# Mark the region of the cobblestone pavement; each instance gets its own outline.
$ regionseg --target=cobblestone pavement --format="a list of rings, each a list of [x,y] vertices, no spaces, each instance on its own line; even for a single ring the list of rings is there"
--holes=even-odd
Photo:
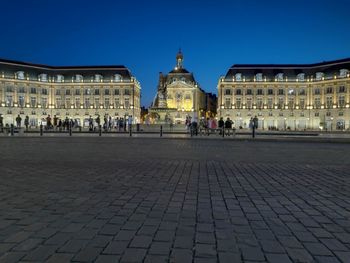
[[[350,262],[350,145],[325,143],[211,140],[116,138],[18,138],[0,138],[0,262],[174,262],[178,263],[195,262],[269,262],[273,263],[304,262]]]

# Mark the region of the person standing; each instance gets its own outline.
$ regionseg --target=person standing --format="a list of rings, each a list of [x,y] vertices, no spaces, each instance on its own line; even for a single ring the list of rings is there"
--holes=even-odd
[[[16,118],[17,129],[18,128],[22,127],[21,126],[21,121],[22,119],[19,114]]]
[[[51,118],[49,114],[47,118],[46,117],[47,125],[47,129],[51,129],[52,124],[51,123]]]
[[[24,124],[26,128],[26,131],[28,131],[29,123],[29,117],[28,115],[25,117]]]
[[[56,115],[54,115],[53,122],[54,130],[56,130],[57,129],[58,119]]]
[[[96,122],[99,130],[101,128],[100,125],[100,116],[98,115],[96,119]]]
[[[93,119],[91,115],[89,118],[89,131],[93,131],[94,126],[93,123]]]
[[[0,115],[0,129],[2,133],[3,131],[3,117],[1,113]]]

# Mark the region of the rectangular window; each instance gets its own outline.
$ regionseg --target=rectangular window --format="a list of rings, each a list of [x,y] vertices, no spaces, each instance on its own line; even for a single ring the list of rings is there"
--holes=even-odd
[[[305,99],[300,99],[299,101],[299,105],[300,109],[305,109]]]
[[[99,108],[100,107],[100,103],[99,98],[95,98],[94,103],[95,108]]]
[[[315,112],[315,117],[319,117],[319,112]]]
[[[32,94],[36,94],[37,92],[36,88],[35,87],[31,87],[30,90],[31,95]]]
[[[273,99],[272,98],[268,98],[267,103],[267,105],[268,109],[272,109],[273,107]]]
[[[84,104],[84,108],[90,108],[91,104],[90,106],[90,98],[85,98]]]
[[[246,95],[252,95],[252,89],[247,89],[246,91]]]
[[[236,95],[241,95],[241,89],[237,89],[236,91]]]
[[[104,104],[105,108],[109,108],[110,106],[110,99],[109,98],[105,98]]]
[[[274,93],[273,94],[273,89],[268,89],[268,95],[273,95]]]
[[[331,87],[327,87],[326,92],[328,94],[332,94],[333,92],[333,88]]]
[[[333,104],[333,97],[327,97],[326,100],[326,107],[328,108],[332,108]]]
[[[6,98],[6,102],[5,103],[7,107],[12,107],[13,105],[13,97],[11,95],[7,95]]]
[[[45,88],[43,88],[42,91],[42,95],[47,95],[48,93],[47,89]]]
[[[18,101],[19,107],[23,108],[25,105],[25,99],[24,95],[20,95],[18,98]]]
[[[288,109],[294,109],[294,98],[289,98],[288,101]]]
[[[94,91],[94,95],[100,95],[99,89],[95,89]]]
[[[76,89],[75,91],[75,95],[80,95],[80,89]]]
[[[225,98],[225,107],[226,109],[230,109],[231,107],[231,99],[229,98]]]
[[[84,88],[84,95],[91,95],[91,89],[90,88],[86,88],[85,90]]]
[[[109,89],[105,89],[104,91],[104,95],[110,95],[110,90]]]
[[[124,104],[126,109],[129,109],[130,107],[129,99],[127,97],[125,100],[125,104]]]
[[[14,88],[11,86],[7,86],[6,88],[6,92],[13,92]]]
[[[61,108],[62,104],[61,106],[61,98],[57,97],[59,98],[56,98],[56,108]]]
[[[69,98],[66,99],[65,107],[68,109],[72,108],[71,107],[71,99]]]
[[[344,108],[345,106],[345,96],[341,95],[342,96],[339,96],[338,100],[338,104],[340,108]]]
[[[236,100],[236,106],[235,104],[236,108],[240,109],[241,107],[241,100],[242,99],[238,98]]]
[[[278,95],[284,95],[284,90],[283,89],[279,89],[278,91]]]
[[[263,103],[262,98],[258,98],[257,101],[257,107],[258,109],[262,109],[263,107]]]
[[[340,86],[339,89],[339,93],[343,93],[346,92],[345,87],[346,86]]]
[[[71,95],[71,90],[70,89],[66,89],[66,95],[69,96]]]
[[[229,89],[225,89],[225,95],[231,95],[231,90]]]
[[[251,98],[247,98],[246,102],[247,106],[247,109],[250,109],[248,110],[252,109],[252,99]]]
[[[80,98],[75,98],[75,106],[76,108],[80,108]]]
[[[115,107],[118,108],[120,107],[120,100],[119,99],[115,99]]]
[[[315,88],[314,91],[315,96],[316,95],[320,95],[320,88]]]
[[[56,89],[56,95],[60,95],[61,94],[61,90],[60,89]]]
[[[263,93],[263,89],[258,89],[257,91],[257,95],[265,95]]]
[[[119,89],[115,89],[114,91],[114,95],[120,95]]]
[[[321,99],[319,98],[315,98],[314,103],[314,105],[316,109],[320,109],[321,107]]]
[[[25,87],[19,87],[18,90],[19,93],[25,93],[26,91]]]
[[[48,108],[47,98],[46,97],[42,97],[41,100],[41,107],[45,109]]]
[[[305,89],[300,89],[299,91],[299,95],[302,95],[300,96],[306,95],[306,93]]]
[[[279,98],[278,101],[278,109],[283,109],[284,107],[284,99],[283,98]]]
[[[124,91],[124,95],[130,95],[130,90],[129,89],[125,89]]]
[[[31,97],[30,102],[30,106],[32,107],[36,107],[36,97]]]

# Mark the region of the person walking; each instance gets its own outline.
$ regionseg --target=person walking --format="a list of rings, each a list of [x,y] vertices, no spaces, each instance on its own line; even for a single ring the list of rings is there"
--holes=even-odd
[[[47,129],[51,129],[52,124],[51,123],[51,118],[49,114],[46,119],[47,123],[46,124]]]

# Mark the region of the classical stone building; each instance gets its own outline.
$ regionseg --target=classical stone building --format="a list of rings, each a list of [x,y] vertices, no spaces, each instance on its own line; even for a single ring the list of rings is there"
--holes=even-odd
[[[156,122],[161,123],[170,121],[174,123],[184,123],[187,117],[194,117],[198,118],[205,115],[206,107],[206,96],[204,91],[202,90],[192,74],[183,67],[183,55],[181,49],[176,56],[176,67],[166,75],[160,72],[159,75],[159,80],[157,89],[157,93],[151,107],[149,112],[154,116],[158,116]]]
[[[88,119],[90,115],[95,119],[99,114],[103,120],[103,115],[110,115],[112,119],[132,117],[135,124],[140,121],[140,96],[141,88],[139,83],[131,73],[129,69],[124,66],[80,66],[58,67],[26,63],[8,60],[0,60],[0,114],[2,114],[4,119],[4,124],[10,124],[14,123],[16,116],[21,115],[23,121],[25,116],[29,116],[31,126],[38,126],[49,115],[64,119],[67,117],[75,120],[82,126],[88,126]]]
[[[226,76],[220,78],[218,84],[218,113],[220,117],[230,117],[234,122],[235,127],[248,128],[250,117],[258,116],[259,121],[259,128],[265,129],[294,130],[318,129],[329,130],[339,130],[350,129],[350,79],[349,75],[350,65],[350,59],[341,59],[343,60],[332,61],[313,64],[295,65],[233,65],[227,72]]]

